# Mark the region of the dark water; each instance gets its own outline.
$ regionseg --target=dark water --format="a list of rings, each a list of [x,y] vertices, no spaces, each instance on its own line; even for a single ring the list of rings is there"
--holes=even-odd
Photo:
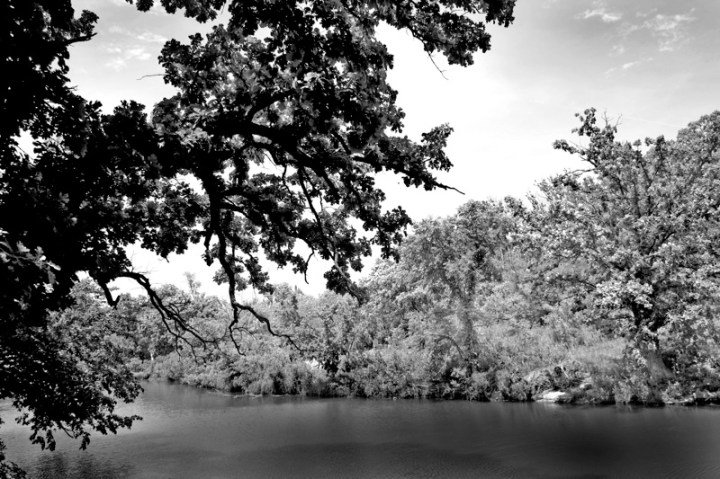
[[[32,478],[193,478],[294,477],[317,478],[396,477],[419,478],[450,477],[497,478],[600,478],[604,477],[651,478],[720,478],[720,409],[673,408],[653,409],[567,407],[542,404],[513,404],[460,402],[355,400],[348,399],[238,398],[176,385],[152,383],[138,402],[122,411],[142,415],[146,419],[116,436],[94,436],[88,451],[77,451],[77,443],[64,439],[55,453],[41,452],[27,442],[28,432],[13,423],[8,405],[0,405],[0,413],[6,422],[0,431],[8,446],[8,457],[28,469]]]

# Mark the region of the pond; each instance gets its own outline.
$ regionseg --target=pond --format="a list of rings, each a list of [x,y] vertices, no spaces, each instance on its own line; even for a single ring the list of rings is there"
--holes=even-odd
[[[276,478],[293,477],[322,478],[432,478],[436,477],[535,478],[667,477],[720,478],[720,408],[687,408],[573,407],[550,404],[522,404],[451,401],[331,399],[268,397],[238,397],[166,383],[145,383],[145,392],[135,404],[121,407],[122,413],[143,415],[144,420],[115,436],[94,435],[88,451],[79,451],[77,442],[61,438],[57,452],[41,452],[26,439],[30,432],[12,422],[13,412],[5,402],[0,407],[0,414],[6,422],[0,431],[8,447],[7,457],[25,467],[33,478]]]

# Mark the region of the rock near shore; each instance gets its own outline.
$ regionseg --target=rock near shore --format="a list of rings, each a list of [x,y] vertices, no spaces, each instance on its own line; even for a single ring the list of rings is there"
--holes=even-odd
[[[542,402],[566,403],[571,401],[572,395],[566,392],[562,391],[544,391],[536,397],[535,401]]]

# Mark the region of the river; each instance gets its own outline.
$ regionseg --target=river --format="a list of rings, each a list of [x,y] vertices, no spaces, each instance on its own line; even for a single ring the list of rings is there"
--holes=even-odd
[[[7,457],[25,467],[35,479],[159,478],[365,478],[424,478],[447,477],[500,478],[720,478],[720,408],[687,408],[573,407],[545,404],[482,403],[458,401],[327,399],[268,397],[238,397],[166,383],[146,383],[144,393],[134,404],[121,407],[122,413],[142,415],[145,419],[117,436],[94,435],[88,451],[79,451],[77,442],[62,438],[55,452],[41,452],[26,439],[30,432],[12,422],[13,412],[5,402],[0,407],[0,414],[6,422],[0,432],[8,447]]]

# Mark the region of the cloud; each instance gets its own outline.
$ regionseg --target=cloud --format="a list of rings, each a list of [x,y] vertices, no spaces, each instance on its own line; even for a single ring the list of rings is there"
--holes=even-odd
[[[653,36],[657,38],[660,51],[673,51],[682,43],[686,40],[687,36],[684,30],[685,25],[692,22],[696,19],[690,15],[691,11],[687,14],[681,14],[669,15],[657,14],[653,17],[645,21],[642,26],[652,32]]]
[[[648,58],[642,59],[634,61],[623,63],[620,68],[623,70],[627,70],[633,67],[643,63],[646,63],[652,60],[652,56]]]
[[[620,66],[611,68],[605,72],[605,76],[609,76],[617,72],[625,72],[639,65],[653,61],[653,57],[642,58],[637,60],[624,63]]]
[[[107,33],[111,34],[113,41],[108,44],[104,49],[113,57],[104,64],[115,71],[123,70],[131,61],[144,61],[154,57],[159,50],[158,45],[163,45],[168,39],[161,35],[151,32],[141,32],[123,27],[118,25],[113,25],[108,28]]]
[[[689,25],[697,19],[693,16],[694,8],[686,13],[669,14],[661,13],[656,9],[636,13],[632,16],[609,12],[603,2],[594,2],[592,10],[587,10],[575,17],[583,19],[599,18],[606,23],[616,23],[614,43],[611,48],[609,56],[618,56],[625,55],[627,51],[631,51],[654,44],[658,52],[670,52],[678,49],[691,38],[689,32]]]
[[[126,50],[125,54],[126,58],[131,59],[146,60],[151,58],[151,54],[142,47],[137,47]]]
[[[149,59],[153,56],[145,47],[141,46],[122,47],[115,45],[108,47],[107,46],[106,51],[115,57],[105,63],[106,66],[114,70],[118,71],[124,68],[132,61],[144,61]]]
[[[76,3],[81,4],[78,6],[73,6],[79,10],[86,9],[95,9],[99,7],[107,6],[109,0],[81,0]],[[110,3],[117,7],[129,7],[127,0],[110,0],[109,4]]]
[[[159,0],[155,0],[152,7],[148,11],[143,13],[147,14],[147,13],[155,15],[161,13],[166,13]],[[111,0],[111,2],[114,6],[124,8],[135,8],[134,5],[129,4],[128,0]],[[85,0],[86,2],[89,1],[93,3],[105,4],[108,0]]]
[[[623,24],[620,33],[625,38],[636,32],[644,31],[648,32],[656,39],[659,52],[667,52],[676,50],[689,39],[686,26],[696,20],[691,14],[695,11],[690,9],[689,13],[669,15],[651,12],[649,13],[638,13],[636,17],[644,19],[642,22],[634,24],[630,22]]]
[[[150,32],[145,32],[137,36],[138,39],[145,42],[155,43],[159,43],[163,44],[167,42],[168,38],[161,35]]]
[[[612,55],[617,56],[624,54],[626,50],[625,46],[622,44],[617,44],[612,46]]]
[[[142,42],[163,44],[168,41],[168,38],[158,34],[151,32],[144,32],[140,33],[136,31],[133,31],[117,25],[112,25],[108,30],[109,33],[117,34],[133,38]]]
[[[616,12],[610,12],[605,9],[605,7],[599,7],[592,10],[587,10],[579,14],[577,17],[578,18],[585,20],[591,19],[597,17],[601,19],[605,23],[613,23],[618,21],[622,19],[622,13]]]

